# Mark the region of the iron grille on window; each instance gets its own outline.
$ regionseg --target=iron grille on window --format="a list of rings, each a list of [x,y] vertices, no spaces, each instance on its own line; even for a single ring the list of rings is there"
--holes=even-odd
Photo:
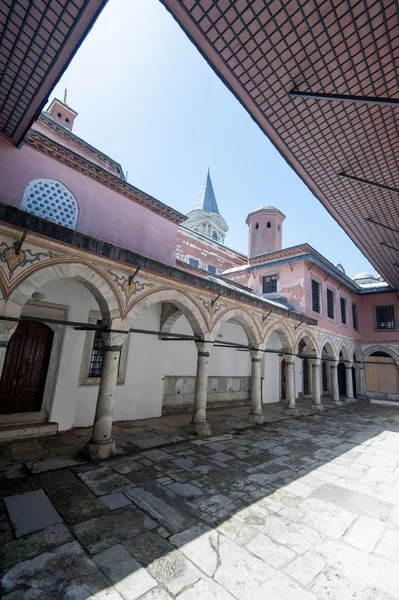
[[[313,312],[320,313],[320,283],[312,279],[312,308]]]
[[[189,265],[197,268],[199,267],[199,260],[193,258],[189,258]]]
[[[377,329],[395,329],[396,325],[395,324],[395,320],[394,305],[384,305],[382,306],[376,306],[376,315]]]
[[[354,330],[358,331],[358,315],[357,306],[354,304],[352,304],[352,310],[353,326]]]
[[[334,294],[332,290],[328,289],[327,290],[327,314],[330,319],[334,319],[335,317],[335,311]]]
[[[215,267],[212,265],[208,265],[207,269],[209,273],[216,274],[216,267]]]
[[[342,324],[347,325],[347,308],[346,299],[345,299],[341,297],[340,300],[341,316],[341,320]]]
[[[264,294],[269,293],[273,293],[277,292],[277,275],[275,275],[271,276],[263,277],[263,292]]]
[[[93,345],[90,362],[89,373],[89,377],[100,377],[105,345],[100,330],[96,330],[95,332]],[[101,325],[101,320],[97,320],[97,325]]]

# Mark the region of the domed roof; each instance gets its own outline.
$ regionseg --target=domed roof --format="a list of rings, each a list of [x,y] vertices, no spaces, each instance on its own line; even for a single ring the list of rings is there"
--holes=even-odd
[[[339,270],[345,274],[345,270],[342,264],[341,263],[337,263],[336,265],[335,263],[335,267],[339,269]]]
[[[271,205],[261,205],[258,207],[253,211],[251,212],[256,212],[262,210],[273,210],[277,211],[279,210],[275,207]]]
[[[353,280],[368,279],[376,279],[376,277],[370,273],[366,272],[361,272],[354,277]]]
[[[270,212],[275,212],[281,214],[284,220],[285,219],[285,215],[278,209],[275,207],[271,205],[260,205],[253,211],[249,213],[246,221],[248,225],[248,218],[253,215],[254,215],[259,212],[265,211]]]

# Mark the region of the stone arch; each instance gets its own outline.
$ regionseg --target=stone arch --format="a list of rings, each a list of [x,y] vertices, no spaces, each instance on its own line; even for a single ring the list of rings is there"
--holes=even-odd
[[[302,340],[305,344],[308,353],[314,356],[319,355],[318,343],[313,333],[309,330],[303,330],[299,331],[296,337],[295,350],[298,354],[299,350],[299,345]]]
[[[339,355],[339,354],[336,349],[335,345],[331,338],[326,336],[327,337],[323,338],[320,344],[320,352],[322,357],[323,355],[324,348],[327,354],[327,355],[330,359],[337,360]]]
[[[363,354],[361,349],[360,346],[356,345],[355,345],[353,349],[353,352],[354,362],[358,363],[358,364],[363,362]]]
[[[375,344],[377,345],[375,345],[364,350],[364,362],[366,362],[368,357],[372,354],[376,352],[383,352],[389,355],[395,362],[399,363],[399,357],[397,353],[391,348],[386,346]]]
[[[172,289],[162,289],[151,293],[140,299],[133,305],[126,317],[132,325],[136,318],[145,311],[149,307],[158,303],[167,303],[175,305],[179,310],[179,315],[174,314],[176,318],[168,324],[170,324],[169,332],[178,317],[182,314],[187,318],[192,328],[194,335],[203,338],[207,337],[208,329],[205,321],[197,304],[182,292]]]
[[[218,318],[211,331],[211,340],[215,342],[218,332],[223,324],[228,321],[235,321],[242,326],[246,334],[250,346],[260,346],[260,337],[255,322],[249,314],[244,309],[232,309],[225,312]]]
[[[352,353],[347,344],[346,341],[342,340],[339,344],[338,349],[338,357],[339,357],[341,353],[345,362],[353,362],[353,357]]]
[[[95,269],[81,262],[62,262],[62,263],[45,266],[36,270],[31,274],[22,280],[14,289],[8,298],[6,312],[12,316],[20,316],[23,307],[32,296],[36,292],[44,285],[53,281],[61,279],[73,279],[83,285],[89,290],[96,300],[99,306],[103,320],[110,321],[121,316],[120,307],[116,296],[108,281]]]
[[[292,332],[290,330],[283,322],[275,322],[267,329],[262,346],[263,348],[267,348],[268,341],[272,333],[276,333],[280,340],[282,345],[283,349],[287,351],[292,351],[295,345]]]

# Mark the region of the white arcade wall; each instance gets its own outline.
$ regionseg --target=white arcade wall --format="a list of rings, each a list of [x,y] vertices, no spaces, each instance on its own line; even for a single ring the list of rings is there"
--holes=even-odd
[[[197,351],[194,342],[168,342],[159,340],[157,336],[131,333],[128,342],[127,364],[124,384],[117,385],[114,417],[116,421],[148,418],[161,416],[165,376],[196,376]],[[76,426],[90,426],[93,422],[99,385],[82,384],[81,373],[87,332],[65,327],[58,364],[56,369],[53,399],[48,420],[58,423],[61,431]],[[81,284],[73,280],[58,280],[45,285],[39,291],[45,296],[37,302],[45,312],[46,307],[65,306],[65,319],[77,322],[87,322],[91,311],[99,311],[99,307],[90,292]],[[211,352],[209,363],[209,377],[249,377],[251,372],[250,353],[230,349],[214,347]],[[266,355],[264,361],[264,402],[277,402],[279,398],[279,372],[277,355]],[[134,323],[134,327],[158,331],[160,324],[161,303],[147,309]],[[247,344],[247,339],[244,331],[238,324],[224,323],[219,332],[218,340]],[[191,328],[185,317],[181,315],[171,330],[175,333],[192,334]],[[24,312],[28,317],[30,308],[26,305]],[[279,343],[276,335],[275,345]]]

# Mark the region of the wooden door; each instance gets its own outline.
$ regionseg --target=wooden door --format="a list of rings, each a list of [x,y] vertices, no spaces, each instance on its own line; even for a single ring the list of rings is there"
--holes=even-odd
[[[308,395],[310,394],[309,377],[309,366],[308,359],[304,358],[306,359],[303,359],[303,393],[304,395]]]
[[[0,382],[0,413],[14,413],[40,411],[43,397],[53,338],[53,331],[44,324],[31,321],[21,321],[11,339],[7,351],[2,376]]]
[[[282,359],[280,364],[281,366],[280,381],[281,385],[280,396],[281,394],[281,399],[284,400],[286,399],[286,366],[285,361],[286,360]]]

